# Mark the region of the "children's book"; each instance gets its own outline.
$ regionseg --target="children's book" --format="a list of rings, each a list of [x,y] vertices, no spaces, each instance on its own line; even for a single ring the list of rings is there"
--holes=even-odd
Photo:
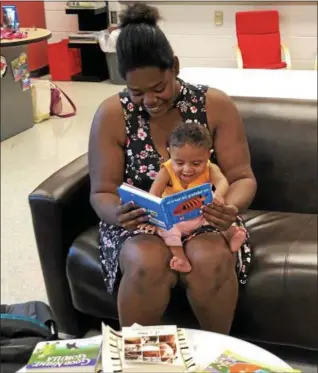
[[[110,327],[108,325],[102,324],[102,340],[103,338],[102,347],[102,353],[101,366],[99,366],[96,373],[108,373],[112,372],[117,373],[121,373],[122,371],[121,350],[122,352],[122,338],[121,333],[114,330]]]
[[[70,372],[83,373],[94,373],[99,360],[100,360],[102,338],[99,336],[91,338],[42,342],[37,344],[26,366],[22,371],[25,372],[35,372],[40,373],[44,372],[57,373],[66,373]]]
[[[132,201],[141,208],[145,208],[150,216],[149,222],[164,229],[168,230],[172,228],[174,224],[192,219],[201,215],[201,206],[211,203],[213,199],[211,183],[206,183],[196,187],[188,189],[170,196],[160,198],[140,189],[123,182],[123,184],[118,189],[118,193],[123,203],[127,203]]]
[[[239,373],[243,372],[254,373],[302,373],[298,370],[291,369],[285,368],[268,366],[262,363],[248,359],[238,355],[231,351],[227,350],[222,353],[216,360],[209,364],[208,368],[205,368],[203,372],[208,373]]]
[[[189,349],[185,335],[184,330],[180,329],[173,325],[143,326],[135,325],[131,327],[123,327],[122,332],[123,345],[122,352],[122,364],[123,372],[193,372],[197,369]]]

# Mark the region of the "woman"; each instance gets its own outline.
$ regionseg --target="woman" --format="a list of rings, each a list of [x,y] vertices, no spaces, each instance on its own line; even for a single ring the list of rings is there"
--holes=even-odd
[[[159,17],[157,9],[144,4],[132,4],[120,15],[121,31],[117,43],[118,69],[128,85],[126,90],[105,100],[98,109],[92,124],[89,148],[89,165],[91,181],[91,204],[100,218],[100,255],[108,293],[112,292],[119,280],[118,305],[120,322],[123,327],[136,322],[143,325],[158,324],[169,302],[171,289],[180,281],[186,288],[188,300],[203,329],[223,333],[229,333],[237,301],[238,282],[245,284],[247,277],[247,270],[251,260],[250,246],[246,241],[235,258],[218,230],[226,230],[234,222],[244,225],[238,214],[249,206],[255,194],[256,184],[250,164],[250,157],[242,123],[235,106],[225,94],[217,90],[200,86],[195,87],[178,79],[179,64],[166,37],[157,25]],[[231,185],[224,204],[214,204],[204,209],[204,217],[211,224],[198,230],[184,241],[186,254],[192,265],[192,271],[188,274],[178,274],[169,268],[170,252],[159,236],[137,232],[137,226],[149,219],[143,210],[130,204],[121,205],[116,189],[124,181],[148,191],[162,162],[169,158],[166,147],[168,136],[181,120],[199,122],[210,130],[217,162]]]

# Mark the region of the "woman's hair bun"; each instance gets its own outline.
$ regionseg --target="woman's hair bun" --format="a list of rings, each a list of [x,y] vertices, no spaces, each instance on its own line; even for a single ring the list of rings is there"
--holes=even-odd
[[[140,2],[128,5],[127,8],[122,11],[119,16],[120,24],[120,28],[123,28],[129,24],[147,24],[151,26],[156,26],[158,21],[160,18],[159,12],[157,8],[148,5],[144,3]]]

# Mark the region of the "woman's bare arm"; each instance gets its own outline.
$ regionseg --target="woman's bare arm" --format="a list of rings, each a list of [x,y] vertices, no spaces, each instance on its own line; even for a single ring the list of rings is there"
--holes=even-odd
[[[222,197],[223,198],[225,197],[229,189],[229,183],[228,183],[226,178],[221,171],[219,167],[215,164],[211,163],[210,168],[210,179],[215,188],[215,192],[218,197]]]
[[[150,189],[149,193],[159,197],[162,197],[162,195],[166,188],[170,180],[170,176],[168,172],[165,167],[162,167],[158,173]]]
[[[225,199],[226,204],[236,206],[240,212],[249,207],[256,193],[257,185],[251,166],[248,145],[243,124],[237,109],[234,103],[227,95],[220,91],[213,89],[209,89],[206,97],[207,101],[207,110],[209,125],[214,134],[214,149],[217,156],[218,165],[219,165],[230,186]]]
[[[116,212],[121,200],[117,194],[117,187],[123,182],[124,166],[124,146],[126,137],[125,126],[121,105],[117,95],[107,99],[100,105],[94,117],[90,133],[88,157],[89,159],[89,169],[91,185],[90,201],[93,208],[101,220],[111,224],[118,224]]]

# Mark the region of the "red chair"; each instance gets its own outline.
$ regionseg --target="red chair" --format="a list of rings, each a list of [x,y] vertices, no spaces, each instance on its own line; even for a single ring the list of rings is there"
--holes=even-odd
[[[236,47],[236,53],[238,68],[263,69],[274,69],[291,68],[291,61],[289,52],[287,47],[281,44],[279,25],[279,13],[275,10],[262,10],[258,11],[236,12],[236,31],[238,43]]]

